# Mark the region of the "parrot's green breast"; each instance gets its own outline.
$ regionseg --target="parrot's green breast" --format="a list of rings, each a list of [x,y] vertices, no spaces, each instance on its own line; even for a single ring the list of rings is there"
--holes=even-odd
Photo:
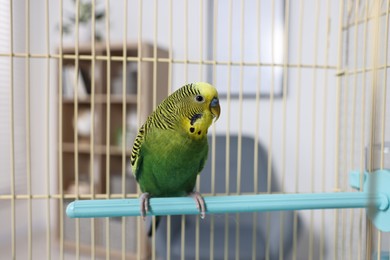
[[[141,147],[137,164],[136,177],[142,191],[148,193],[152,196],[160,197],[177,196],[182,196],[193,191],[198,173],[203,169],[208,153],[208,147],[207,136],[199,140],[195,140],[188,137],[188,135],[169,129],[158,129],[149,132]]]

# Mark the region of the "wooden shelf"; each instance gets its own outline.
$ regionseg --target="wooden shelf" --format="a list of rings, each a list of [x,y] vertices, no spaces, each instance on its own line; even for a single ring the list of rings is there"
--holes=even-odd
[[[169,57],[168,51],[146,43],[130,43],[125,46],[121,43],[111,44],[108,51],[105,43],[96,43],[93,51],[90,43],[86,44],[80,44],[76,50],[75,46],[66,46],[62,47],[63,68],[74,66],[77,58],[82,78],[81,85],[85,83],[85,91],[73,87],[74,78],[65,73],[61,90],[64,95],[60,101],[62,108],[62,118],[59,119],[62,127],[62,165],[62,190],[66,191],[74,185],[76,176],[75,171],[79,171],[79,177],[94,175],[94,184],[96,194],[105,194],[107,190],[107,172],[112,176],[123,172],[123,155],[129,160],[132,147],[126,147],[126,151],[122,151],[122,146],[116,146],[125,118],[127,125],[137,124],[130,121],[131,115],[137,114],[143,122],[153,110],[153,97],[155,93],[157,104],[168,95],[168,63],[158,61]],[[126,97],[120,94],[106,94],[114,92],[121,93],[120,88],[115,92],[114,84],[115,80],[123,78],[124,47],[126,49],[126,57],[135,57],[141,61],[134,69],[126,71],[128,84]],[[94,128],[94,150],[91,152],[90,138],[86,137],[75,136],[74,121],[75,104],[79,106],[79,116],[82,120],[77,122],[83,126],[84,132]],[[149,259],[150,252],[146,232],[142,232],[141,259]],[[63,227],[65,236],[64,243],[71,247],[75,246],[76,242],[68,229]],[[93,127],[89,126],[90,121],[88,119],[92,104],[96,105],[94,110],[95,118]],[[126,258],[133,259],[136,253],[130,246],[125,252]],[[142,89],[139,94],[130,94],[130,89],[134,90],[137,83],[141,83]],[[98,227],[94,227],[96,236],[95,241],[104,241]],[[84,95],[75,100],[72,94],[75,89]],[[91,248],[89,244],[79,247],[89,253]],[[94,83],[94,100],[89,94],[92,83]],[[100,252],[105,253],[105,247],[101,248],[95,245],[96,253]],[[144,59],[157,57],[157,65]],[[158,82],[157,88],[153,90],[154,80]],[[112,88],[107,88],[107,82],[111,82]],[[75,148],[75,138],[78,138],[78,146]],[[131,179],[131,185],[136,185],[135,180]],[[111,62],[106,58],[110,52]],[[110,62],[110,71],[108,71],[108,62]],[[92,185],[87,178],[88,186]],[[110,146],[106,146],[106,142],[110,142]],[[126,171],[130,170],[127,164],[126,167]],[[93,162],[90,161],[93,152]],[[91,66],[94,59],[95,66]],[[111,253],[110,258],[115,256]]]
[[[91,53],[92,51],[92,45],[89,41],[85,43],[81,43],[78,45],[78,49],[79,53]],[[62,52],[65,54],[70,54],[74,55],[76,50],[75,45],[67,44],[62,46]],[[123,50],[123,43],[119,42],[112,42],[109,47],[111,52],[117,52]],[[107,46],[105,42],[96,42],[95,45],[95,52],[100,52],[105,51],[107,50]],[[136,52],[138,48],[138,43],[127,43],[127,50],[131,52]],[[143,43],[142,42],[141,47],[146,48],[150,45],[151,48],[153,48],[152,44]]]
[[[90,154],[91,152],[90,148],[91,148],[89,143],[78,143],[78,153],[83,153]],[[102,155],[106,155],[107,153],[107,147],[104,145],[96,145],[95,143],[94,148],[94,154]],[[122,148],[118,146],[110,146],[109,149],[110,155],[117,156],[122,156]],[[73,143],[63,143],[63,152],[70,153],[75,153],[75,144]],[[131,156],[131,152],[128,148],[125,152],[126,157],[127,156]]]
[[[123,104],[123,98],[121,95],[117,95],[111,94],[110,97],[110,103],[113,104]],[[95,94],[95,103],[99,103],[106,104],[108,95],[104,94]],[[137,96],[136,94],[132,94],[126,96],[125,100],[127,104],[137,104]],[[79,97],[77,101],[78,101],[79,104],[90,104],[92,99],[90,95],[86,97]],[[65,97],[67,98],[63,98],[63,103],[66,104],[74,104],[74,100],[75,101],[73,97]]]

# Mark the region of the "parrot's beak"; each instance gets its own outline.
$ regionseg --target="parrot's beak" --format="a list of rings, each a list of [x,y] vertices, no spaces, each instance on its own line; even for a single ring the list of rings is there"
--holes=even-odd
[[[215,117],[215,121],[217,121],[220,115],[220,108],[219,99],[216,97],[214,97],[211,102],[210,104],[210,108],[211,112],[214,116]]]

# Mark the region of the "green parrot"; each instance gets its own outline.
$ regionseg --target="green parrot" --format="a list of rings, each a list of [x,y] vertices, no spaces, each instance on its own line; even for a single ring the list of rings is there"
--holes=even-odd
[[[131,156],[131,163],[132,171],[142,191],[140,198],[140,209],[141,215],[144,219],[148,211],[149,197],[171,197],[192,195],[203,219],[205,215],[205,207],[203,198],[199,192],[194,192],[197,175],[203,170],[208,154],[207,132],[211,124],[219,118],[220,112],[218,93],[215,87],[207,83],[200,82],[185,85],[166,98],[148,117],[146,121],[140,128],[133,145]]]

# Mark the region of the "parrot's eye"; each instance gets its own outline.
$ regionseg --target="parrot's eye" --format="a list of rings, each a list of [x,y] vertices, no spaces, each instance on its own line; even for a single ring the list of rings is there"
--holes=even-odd
[[[203,102],[204,101],[204,97],[201,95],[197,95],[195,98],[196,101],[199,102]]]

